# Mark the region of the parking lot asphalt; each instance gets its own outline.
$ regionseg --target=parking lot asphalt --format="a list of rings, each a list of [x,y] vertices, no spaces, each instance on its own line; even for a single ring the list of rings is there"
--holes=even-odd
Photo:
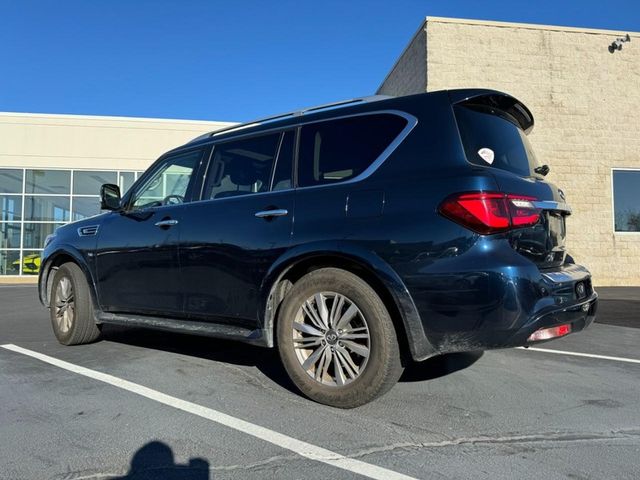
[[[515,478],[640,479],[640,329],[599,322],[586,331],[529,350],[519,349],[448,355],[410,366],[395,389],[375,402],[353,410],[341,410],[312,403],[300,396],[289,382],[275,352],[228,341],[136,329],[105,327],[102,341],[89,345],[64,348],[53,338],[46,310],[38,303],[34,286],[0,286],[0,345],[16,345],[0,349],[0,479],[192,479],[439,478],[510,479]],[[640,319],[640,308],[629,314],[629,318]]]

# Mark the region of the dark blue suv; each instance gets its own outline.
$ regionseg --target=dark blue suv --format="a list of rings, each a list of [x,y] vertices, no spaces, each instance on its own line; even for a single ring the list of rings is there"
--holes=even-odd
[[[442,353],[528,345],[585,329],[594,319],[597,303],[589,272],[565,253],[565,218],[570,212],[562,191],[544,179],[550,168],[538,164],[526,136],[535,123],[529,109],[510,95],[490,90],[452,90],[396,98],[380,97],[364,98],[272,117],[205,135],[160,157],[121,199],[117,185],[102,186],[102,208],[110,212],[61,227],[46,241],[39,282],[41,301],[50,308],[54,335],[67,346],[96,340],[103,324],[112,323],[222,337],[278,349],[287,372],[302,393],[319,402],[347,409],[368,402],[393,386],[408,361],[420,361]]]

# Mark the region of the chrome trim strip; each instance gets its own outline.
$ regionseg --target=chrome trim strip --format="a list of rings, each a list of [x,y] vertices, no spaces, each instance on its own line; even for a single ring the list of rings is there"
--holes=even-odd
[[[262,125],[266,123],[272,122],[283,119],[302,116],[308,113],[315,113],[320,111],[333,109],[354,104],[367,103],[389,99],[394,97],[383,95],[374,95],[372,96],[362,97],[334,102],[317,106],[308,107],[303,109],[265,117],[257,119],[237,125],[234,125],[202,135],[192,140],[190,143],[207,138],[204,136],[214,137],[224,133],[229,133],[234,131]]]
[[[370,166],[357,176],[348,180],[331,183],[264,192],[260,192],[250,193],[251,196],[260,195],[266,195],[286,192],[292,190],[300,190],[336,187],[362,181],[374,173],[406,138],[418,123],[418,119],[412,115],[402,111],[390,109],[392,110],[377,110],[328,118],[320,120],[310,120],[299,124],[276,127],[270,129],[238,135],[221,141],[213,143],[209,166],[215,150],[215,146],[224,143],[247,137],[258,136],[275,132],[285,132],[291,129],[311,124],[324,122],[347,118],[380,114],[393,114],[407,119],[407,125]],[[241,198],[246,195],[230,197],[216,199],[205,199],[203,198],[186,203],[184,205],[209,201],[222,201]]]
[[[584,266],[573,264],[572,265],[566,266],[559,270],[548,272],[542,272],[542,276],[553,283],[563,283],[571,281],[579,281],[590,277],[590,273]]]
[[[255,217],[261,218],[265,218],[274,217],[284,216],[288,214],[288,210],[284,209],[274,209],[270,210],[260,211],[255,213]]]
[[[550,201],[534,201],[533,204],[536,208],[544,210],[557,210],[562,211],[567,213],[571,213],[572,211],[570,207],[567,203],[562,202]]]
[[[159,221],[154,224],[157,227],[161,227],[177,225],[178,224],[178,220],[172,219],[169,219],[165,220]]]
[[[78,228],[77,231],[78,235],[81,237],[89,236],[93,236],[97,235],[99,229],[99,225],[91,225],[89,226],[83,226]]]

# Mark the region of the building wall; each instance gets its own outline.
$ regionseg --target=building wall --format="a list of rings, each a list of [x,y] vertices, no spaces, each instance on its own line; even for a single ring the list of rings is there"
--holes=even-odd
[[[416,93],[425,92],[427,87],[427,63],[426,32],[425,25],[422,25],[403,52],[398,60],[380,86],[377,93],[384,95],[407,95]]]
[[[144,170],[164,152],[204,133],[225,127],[230,123],[183,120],[172,120],[140,118],[62,115],[8,113],[0,113],[0,167],[31,167],[90,168],[122,170]]]
[[[569,250],[576,260],[590,267],[596,285],[640,285],[640,233],[614,233],[612,199],[612,168],[640,168],[640,34],[631,34],[632,42],[624,44],[622,51],[609,52],[608,47],[622,32],[448,19],[430,18],[425,22],[427,59],[426,67],[415,65],[406,82],[394,78],[394,85],[414,85],[412,78],[415,72],[424,70],[427,74],[426,87],[428,91],[470,87],[492,88],[510,93],[525,103],[534,114],[536,124],[530,138],[540,160],[552,167],[548,179],[563,189],[574,212],[567,221]]]
[[[40,254],[46,237],[62,224],[100,213],[98,193],[102,183],[118,183],[123,191],[130,187],[137,176],[164,152],[206,132],[222,128],[229,123],[134,118],[0,113],[0,278],[17,275],[36,276],[39,270]]]

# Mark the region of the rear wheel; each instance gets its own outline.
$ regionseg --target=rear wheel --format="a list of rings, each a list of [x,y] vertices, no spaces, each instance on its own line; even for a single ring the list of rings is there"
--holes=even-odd
[[[278,317],[277,333],[279,350],[284,366],[292,380],[305,395],[318,402],[341,408],[351,408],[364,404],[385,393],[396,383],[402,372],[399,348],[393,323],[385,306],[373,289],[360,278],[349,272],[334,268],[327,268],[313,271],[298,281],[288,293],[282,304]]]
[[[77,264],[69,262],[60,266],[55,274],[50,293],[50,315],[54,334],[60,343],[66,345],[72,345],[88,343],[96,340],[101,334],[95,322],[91,296],[85,275]]]

